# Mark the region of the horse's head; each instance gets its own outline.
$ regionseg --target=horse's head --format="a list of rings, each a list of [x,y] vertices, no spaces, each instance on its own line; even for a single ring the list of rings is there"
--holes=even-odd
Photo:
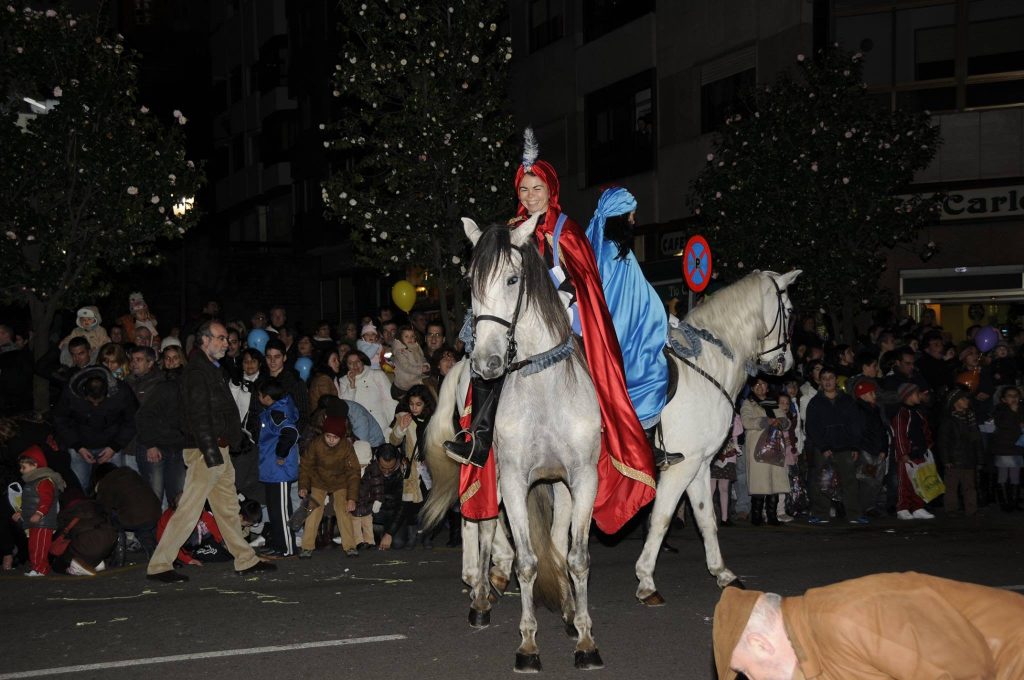
[[[793,309],[787,291],[788,287],[803,271],[795,270],[782,275],[767,271],[762,272],[763,313],[766,332],[762,338],[756,358],[759,369],[766,374],[782,375],[793,367],[794,362],[790,346],[791,332],[790,323],[792,319]]]
[[[493,379],[504,375],[516,354],[516,332],[521,316],[532,302],[529,298],[545,292],[538,282],[544,282],[543,265],[535,251],[529,251],[529,241],[536,227],[539,215],[535,215],[512,231],[503,225],[496,225],[482,231],[472,219],[462,217],[465,232],[474,247],[470,270],[472,305],[474,316],[474,347],[470,357],[472,370],[485,379]]]

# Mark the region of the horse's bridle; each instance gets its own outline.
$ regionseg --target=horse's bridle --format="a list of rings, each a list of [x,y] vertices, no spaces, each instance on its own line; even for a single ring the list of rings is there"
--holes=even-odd
[[[775,333],[777,340],[776,344],[769,349],[758,352],[755,356],[757,363],[764,365],[761,361],[761,357],[780,349],[785,351],[790,344],[791,339],[788,326],[787,311],[783,299],[783,293],[774,278],[769,275],[769,279],[773,285],[776,293],[778,306],[776,316],[772,326],[765,334],[762,338],[762,342],[770,337]]]
[[[476,326],[481,321],[492,321],[507,328],[506,335],[507,348],[504,375],[515,370],[513,363],[517,354],[517,343],[515,337],[515,333],[519,318],[525,289],[522,272],[517,275],[519,288],[515,308],[511,321],[492,315],[485,314],[473,317],[473,343],[476,344]]]

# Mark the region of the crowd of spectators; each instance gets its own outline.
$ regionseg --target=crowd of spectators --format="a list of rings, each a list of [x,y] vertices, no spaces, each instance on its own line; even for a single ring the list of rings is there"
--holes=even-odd
[[[955,338],[935,322],[934,314],[928,309],[918,322],[908,318],[891,327],[875,325],[853,345],[835,343],[821,313],[803,316],[791,340],[797,367],[781,379],[753,377],[739,402],[733,432],[712,465],[712,491],[719,493],[720,522],[727,527],[740,520],[757,525],[781,525],[803,516],[813,526],[839,522],[864,525],[888,514],[907,521],[933,519],[936,507],[949,516],[977,514],[979,506],[994,504],[1008,513],[1022,509],[1020,475],[1024,460],[1024,410],[1020,409],[1021,378],[1024,373],[1024,329],[1011,325],[998,332],[998,340],[977,341],[981,325],[968,328],[964,337]]]
[[[378,316],[336,327],[322,320],[300,333],[281,305],[223,324],[227,346],[223,358],[214,362],[242,426],[240,439],[229,447],[245,540],[264,558],[313,557],[316,550],[338,544],[351,558],[370,548],[432,547],[438,531],[420,531],[417,514],[431,487],[420,436],[435,410],[437,390],[461,353],[446,343],[444,326],[414,312],[401,326],[390,308],[382,308]],[[183,374],[208,341],[211,320],[221,317],[218,303],[208,302],[191,328],[161,328],[140,294],[130,296],[130,313],[105,328],[99,309],[90,305],[77,311],[74,328],[34,361],[28,337],[0,321],[0,475],[5,489],[0,500],[0,550],[3,571],[21,566],[33,577],[57,571],[85,576],[121,563],[135,551],[150,556],[170,523],[185,486],[187,435]],[[230,559],[221,526],[208,504],[174,561],[175,567]],[[47,410],[33,410],[33,381],[41,376],[49,386]],[[458,545],[461,539],[457,512],[449,515],[447,544]]]

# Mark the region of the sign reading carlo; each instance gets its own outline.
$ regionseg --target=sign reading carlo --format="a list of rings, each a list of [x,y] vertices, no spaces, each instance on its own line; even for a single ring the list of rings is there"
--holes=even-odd
[[[1024,215],[1024,185],[1010,185],[999,187],[990,187],[948,192],[943,202],[940,220],[945,221],[986,218],[993,218]]]

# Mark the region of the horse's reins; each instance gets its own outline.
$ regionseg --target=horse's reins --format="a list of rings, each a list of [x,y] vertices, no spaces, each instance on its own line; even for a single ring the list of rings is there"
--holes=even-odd
[[[492,321],[507,328],[506,334],[507,348],[504,375],[515,370],[511,368],[518,351],[515,333],[519,318],[525,289],[521,274],[518,281],[519,287],[515,308],[511,321],[492,315],[485,314],[473,317],[473,344],[476,345],[476,326],[481,321]]]
[[[705,330],[689,327],[697,339],[698,346],[696,351],[686,352],[684,348],[670,336],[669,341],[669,346],[678,359],[717,388],[731,406],[734,413],[739,413],[733,398],[716,378],[695,364],[691,359],[700,355],[699,337],[703,337],[716,346],[727,357],[732,358],[732,352],[719,340]],[[770,337],[778,327],[779,342],[771,348],[757,353],[755,357],[759,365],[765,365],[758,359],[763,355],[773,352],[781,348],[786,349],[790,343],[790,337],[785,318],[785,309],[782,297],[782,291],[774,279],[769,277],[776,291],[778,310],[772,326],[762,337],[762,341]]]

